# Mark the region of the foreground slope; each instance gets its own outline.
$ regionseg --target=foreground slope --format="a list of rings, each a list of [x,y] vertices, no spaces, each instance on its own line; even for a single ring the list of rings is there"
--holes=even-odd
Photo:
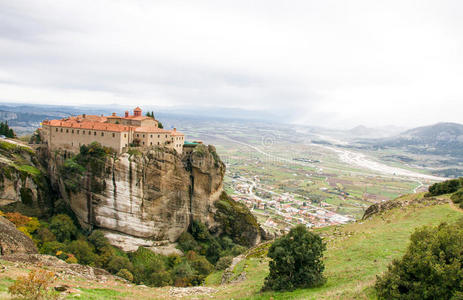
[[[463,216],[462,212],[450,204],[445,196],[438,199],[423,199],[422,194],[401,197],[395,201],[403,203],[394,208],[374,214],[366,220],[347,225],[318,229],[327,243],[325,274],[328,280],[322,288],[299,290],[285,293],[259,292],[268,271],[268,261],[265,256],[266,246],[260,246],[250,251],[245,259],[237,263],[232,272],[231,283],[220,285],[222,272],[217,272],[210,275],[206,282],[207,286],[198,289],[156,288],[129,285],[119,281],[109,280],[105,282],[90,281],[84,282],[79,277],[69,277],[60,279],[62,283],[68,284],[75,288],[79,288],[80,299],[177,299],[181,297],[200,299],[238,299],[242,298],[253,299],[315,299],[376,299],[373,287],[377,275],[384,271],[392,259],[402,256],[409,242],[409,237],[415,228],[425,225],[434,225],[444,222],[452,222]],[[0,297],[5,295],[6,288],[18,274],[31,267],[9,265],[8,272],[0,273]]]

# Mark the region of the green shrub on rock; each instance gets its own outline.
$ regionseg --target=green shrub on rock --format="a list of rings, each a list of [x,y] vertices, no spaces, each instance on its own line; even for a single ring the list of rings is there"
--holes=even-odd
[[[223,256],[225,257],[221,257],[217,262],[215,268],[218,270],[224,270],[230,266],[232,262],[233,258],[232,256]]]
[[[41,254],[54,255],[59,251],[63,251],[66,249],[66,245],[57,241],[50,241],[52,242],[47,242],[43,243],[42,247],[40,248],[40,252]]]
[[[380,299],[462,299],[463,287],[463,219],[458,222],[450,225],[444,223],[436,227],[425,227],[418,229],[412,234],[410,243],[404,256],[400,259],[394,260],[385,273],[377,278],[375,288]]]
[[[133,275],[129,270],[125,269],[121,269],[117,272],[116,276],[118,276],[127,280],[131,282],[133,281]]]
[[[75,240],[70,243],[67,247],[67,252],[72,253],[77,259],[80,264],[88,265],[92,265],[96,262],[97,258],[97,256],[94,252],[93,248],[87,241],[83,240]]]
[[[323,275],[324,265],[322,259],[326,246],[318,234],[308,231],[304,225],[299,225],[291,229],[289,233],[275,241],[270,248],[267,255],[272,259],[269,264],[270,273],[265,280],[263,290],[293,290],[297,288],[307,288],[321,285],[326,281]]]
[[[116,274],[122,269],[133,270],[133,266],[129,259],[125,257],[117,256],[115,256],[110,259],[107,268],[111,273]]]
[[[253,246],[255,240],[258,235],[260,235],[260,228],[255,217],[251,213],[244,204],[236,202],[232,199],[223,191],[218,201],[215,204],[217,211],[214,217],[222,226],[225,234],[232,238],[233,242],[248,247]]]
[[[77,236],[78,231],[71,218],[67,215],[63,214],[55,215],[51,220],[49,228],[51,232],[55,235],[58,241],[62,242],[69,241]]]

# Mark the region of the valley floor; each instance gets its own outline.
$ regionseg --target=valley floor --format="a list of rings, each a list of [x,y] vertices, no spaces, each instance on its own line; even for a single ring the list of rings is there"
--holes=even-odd
[[[207,278],[205,287],[181,289],[168,287],[160,288],[153,288],[132,285],[112,279],[104,282],[88,281],[73,276],[60,279],[60,283],[64,283],[75,289],[73,294],[68,295],[68,299],[177,299],[181,297],[185,299],[337,299],[375,299],[374,284],[376,276],[385,270],[392,259],[400,257],[404,252],[409,242],[409,237],[415,228],[426,225],[436,225],[442,222],[452,222],[463,216],[462,211],[449,204],[435,204],[424,201],[384,212],[365,221],[359,221],[348,225],[326,227],[318,230],[328,244],[325,257],[327,284],[318,288],[297,290],[292,292],[281,293],[267,292],[263,293],[259,291],[268,272],[268,261],[265,255],[265,246],[258,247],[248,253],[247,257],[236,265],[231,279],[246,278],[234,283],[220,285],[222,272],[213,273]],[[2,266],[0,272],[0,299],[8,299],[7,288],[18,275],[26,273],[30,266],[0,261]],[[395,201],[408,201],[413,198],[419,199],[423,196],[419,194],[402,197]]]

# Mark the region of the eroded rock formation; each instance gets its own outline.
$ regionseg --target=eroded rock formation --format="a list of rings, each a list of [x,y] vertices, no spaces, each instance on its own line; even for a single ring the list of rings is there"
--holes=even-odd
[[[26,254],[30,254],[39,253],[33,241],[23,233],[21,231],[17,230],[15,225],[3,217],[0,216],[0,255],[18,254],[19,253]]]
[[[221,222],[216,215],[216,204],[223,192],[223,181],[225,166],[218,156],[213,146],[200,145],[190,154],[179,155],[174,150],[164,149],[149,150],[142,153],[136,152],[124,154],[106,159],[100,174],[87,173],[81,177],[81,186],[75,191],[69,191],[66,184],[67,174],[63,174],[62,168],[64,157],[50,158],[49,170],[52,181],[58,188],[61,194],[76,215],[83,228],[90,229],[98,228],[104,230],[112,243],[128,251],[133,251],[141,245],[162,253],[176,251],[171,246],[183,232],[187,230],[192,220],[200,221],[218,233],[224,232]],[[249,225],[254,228],[245,232],[248,236],[245,240],[252,244],[260,241],[259,227],[253,216],[245,209],[248,214]]]

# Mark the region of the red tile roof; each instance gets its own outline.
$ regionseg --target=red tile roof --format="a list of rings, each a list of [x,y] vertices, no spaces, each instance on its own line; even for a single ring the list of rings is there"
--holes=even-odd
[[[69,128],[82,129],[89,129],[102,131],[123,132],[127,132],[133,127],[119,124],[105,123],[88,121],[78,122],[71,120],[52,120],[47,122],[46,121],[42,124],[57,127]]]
[[[81,129],[85,129],[116,132],[125,132],[132,131],[142,133],[153,133],[168,134],[172,136],[183,136],[185,135],[175,130],[168,130],[157,128],[153,126],[129,126],[121,124],[107,123],[108,119],[120,118],[120,119],[143,120],[150,119],[150,117],[144,116],[131,116],[127,117],[113,116],[84,115],[76,116],[57,120],[43,121],[43,125],[47,125],[57,127]],[[139,109],[138,106],[135,110]]]

